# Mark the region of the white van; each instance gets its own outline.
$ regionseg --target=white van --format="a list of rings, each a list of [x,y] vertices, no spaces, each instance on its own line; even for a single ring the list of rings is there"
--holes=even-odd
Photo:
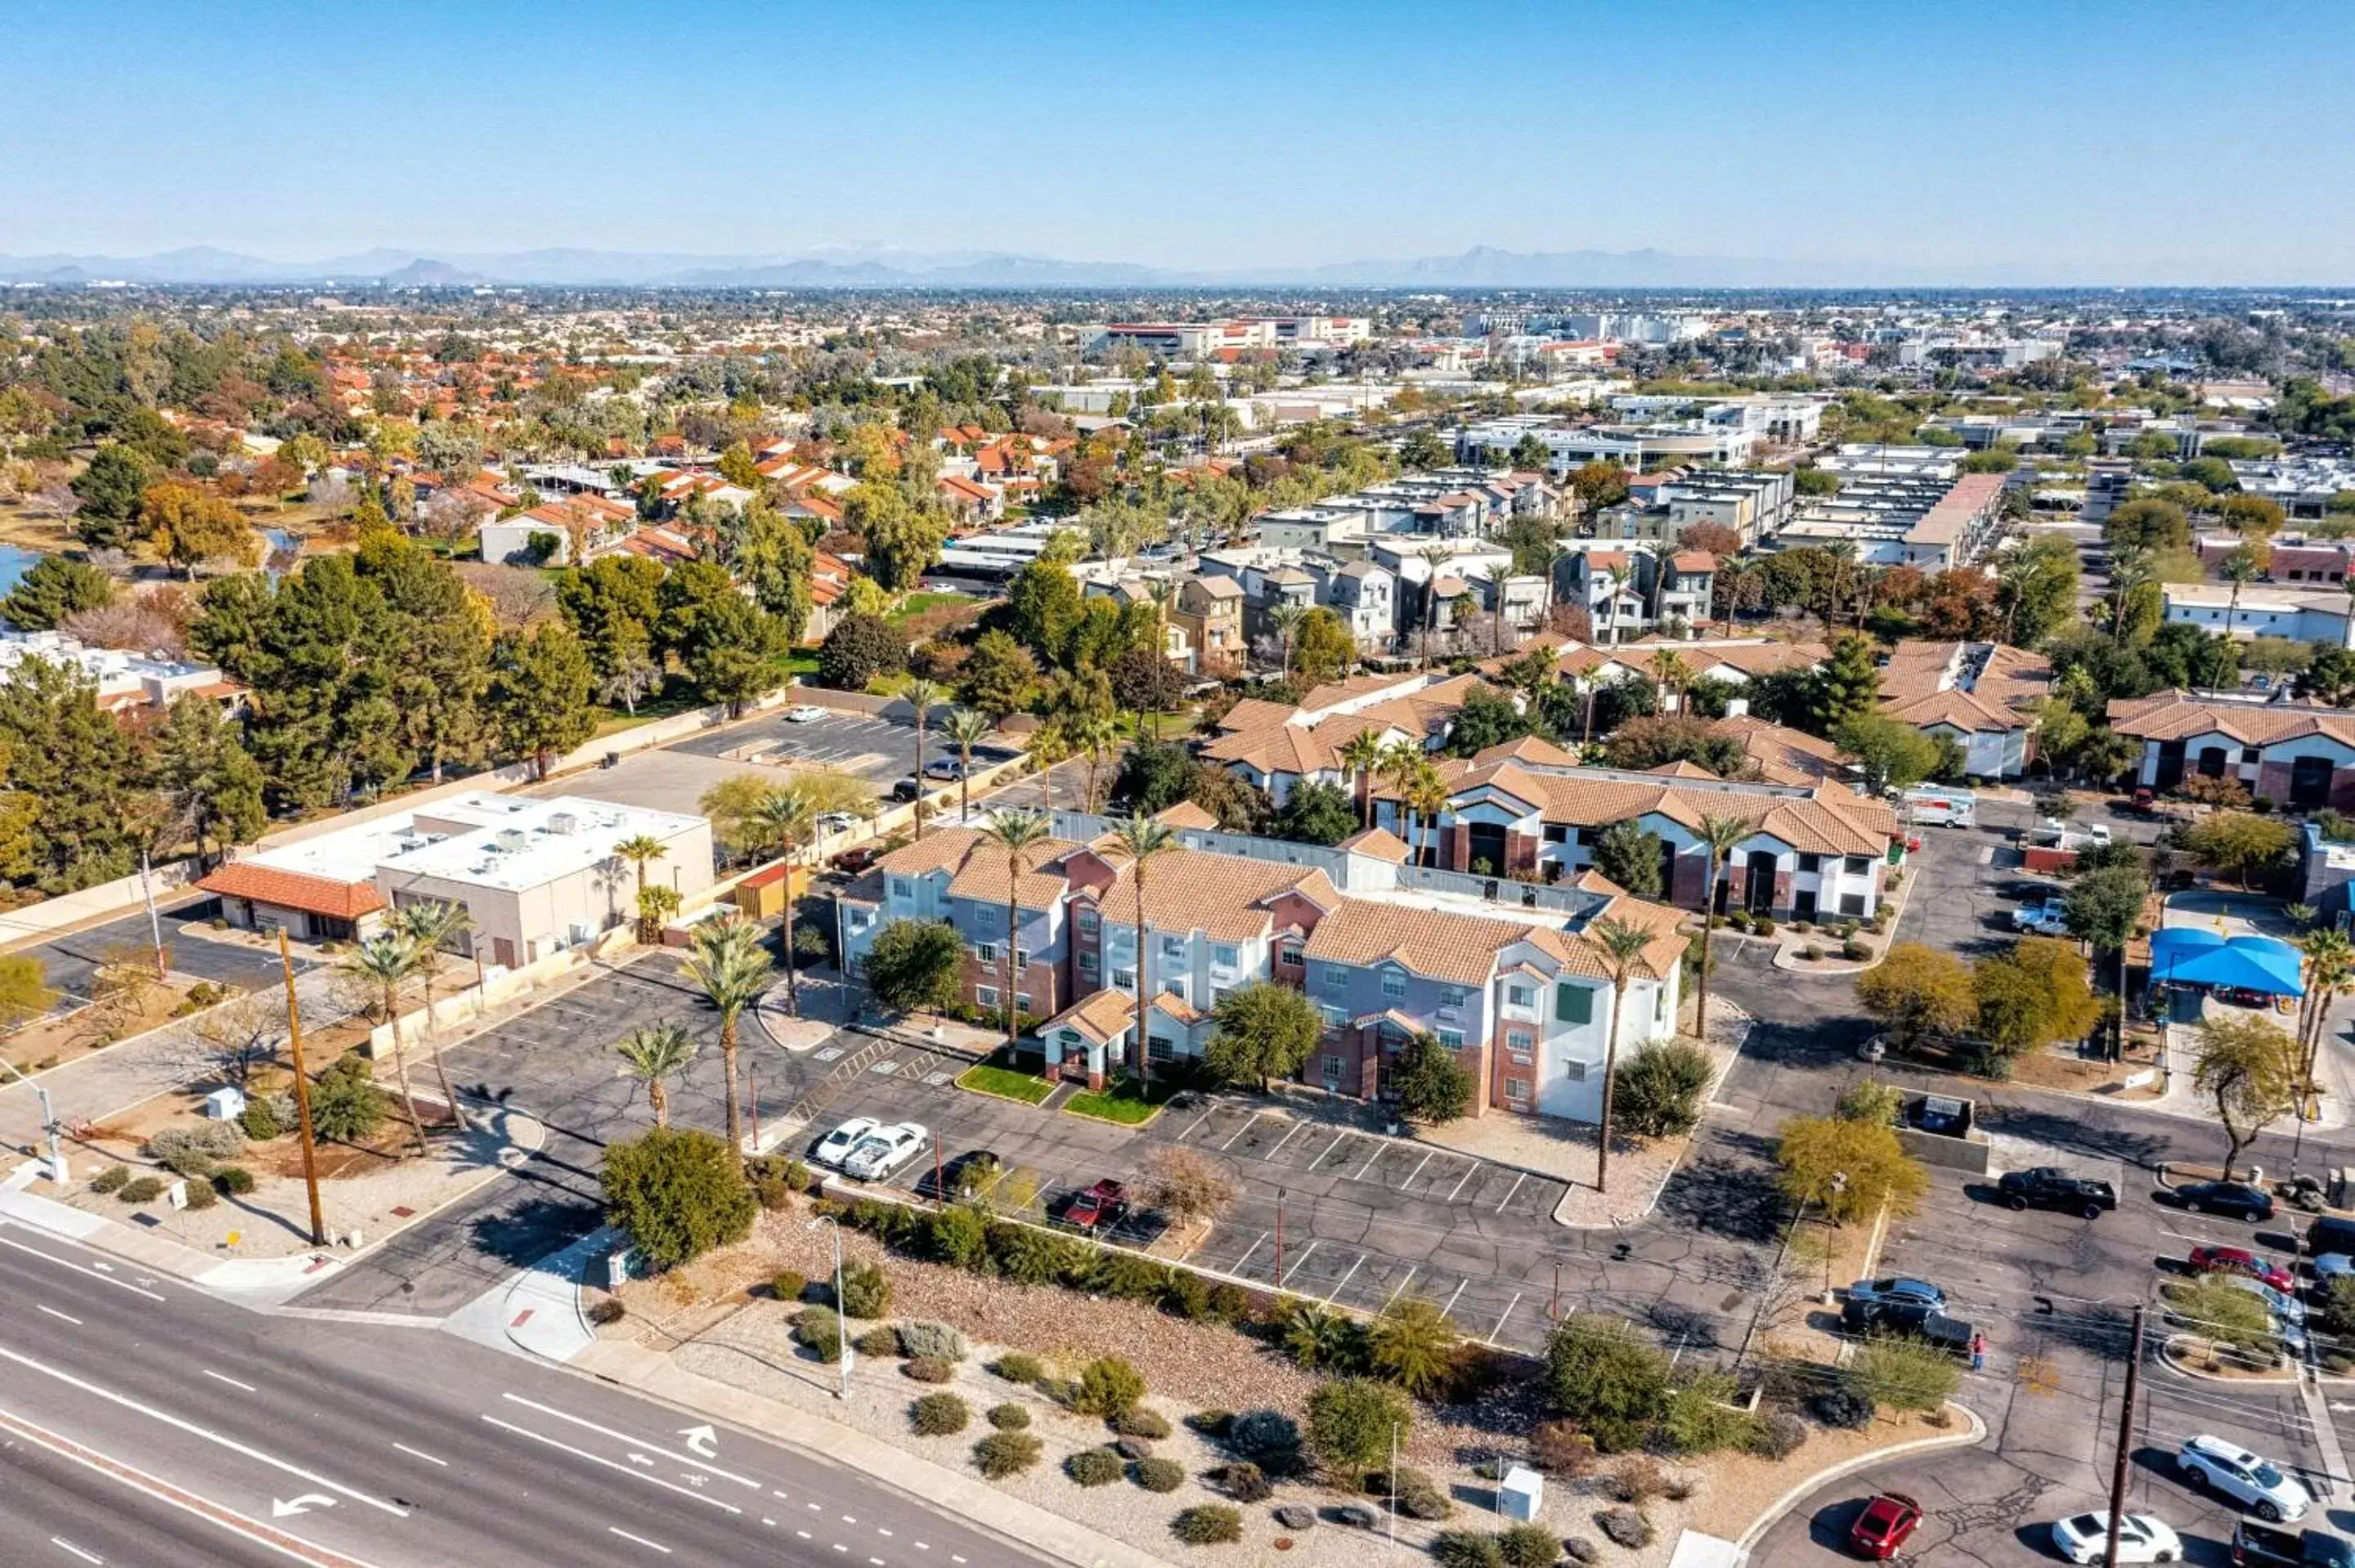
[[[1975,825],[1976,794],[1970,790],[1924,786],[1905,789],[1900,796],[1900,815],[1906,823],[1967,828]]]

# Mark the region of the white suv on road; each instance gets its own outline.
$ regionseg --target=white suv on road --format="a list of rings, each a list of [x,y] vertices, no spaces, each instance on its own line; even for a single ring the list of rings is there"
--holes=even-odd
[[[2312,1499],[2304,1485],[2271,1462],[2247,1449],[2217,1436],[2204,1435],[2187,1439],[2177,1456],[2177,1464],[2188,1483],[2212,1489],[2270,1522],[2299,1520],[2308,1512]]]

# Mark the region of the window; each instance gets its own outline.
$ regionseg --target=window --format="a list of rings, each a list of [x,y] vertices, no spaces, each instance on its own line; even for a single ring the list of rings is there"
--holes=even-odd
[[[1558,1022],[1577,1025],[1591,1023],[1593,1016],[1593,991],[1587,987],[1565,983],[1556,986],[1555,1017]]]
[[[1508,1049],[1518,1053],[1530,1052],[1534,1047],[1534,1037],[1529,1030],[1514,1029],[1507,1032],[1507,1043]]]
[[[981,986],[976,988],[976,1001],[979,1006],[985,1008],[994,1008],[999,1005],[999,990],[993,986]]]
[[[978,962],[986,965],[995,964],[997,960],[997,948],[995,943],[979,943],[975,946],[975,955]]]
[[[1161,941],[1161,952],[1163,957],[1172,959],[1183,959],[1187,953],[1187,938],[1180,937],[1164,937]]]
[[[1078,955],[1078,967],[1082,973],[1092,976],[1099,972],[1099,956],[1092,949],[1082,949]]]
[[[1436,1037],[1442,1045],[1451,1050],[1460,1051],[1465,1045],[1465,1037],[1460,1030],[1441,1029],[1436,1032]]]
[[[1821,868],[1821,857],[1817,854],[1810,853],[1802,853],[1798,857],[1797,871],[1803,874],[1818,873]]]
[[[1869,874],[1871,863],[1870,857],[1859,855],[1850,855],[1844,858],[1843,871],[1850,876],[1861,876]]]
[[[1348,985],[1348,975],[1345,969],[1337,966],[1330,966],[1322,972],[1321,981],[1323,989],[1331,991],[1340,991],[1346,990]]]
[[[1508,1101],[1526,1102],[1529,1097],[1529,1086],[1525,1079],[1508,1077],[1504,1080],[1505,1096]]]
[[[1294,967],[1300,967],[1304,961],[1304,950],[1301,943],[1296,940],[1286,940],[1280,945],[1278,951],[1278,961],[1282,964]]]
[[[1093,936],[1099,931],[1100,916],[1093,907],[1083,906],[1078,911],[1077,917],[1078,927],[1083,934]]]
[[[1215,967],[1232,969],[1238,961],[1236,948],[1230,946],[1220,946],[1213,948],[1213,963]]]
[[[1322,1061],[1323,1077],[1329,1084],[1337,1084],[1344,1075],[1346,1065],[1344,1056],[1333,1054],[1325,1054]]]
[[[1018,974],[1028,969],[1031,955],[1028,949],[1017,948],[1015,955],[1015,968]]]
[[[1322,1005],[1318,1010],[1327,1028],[1337,1030],[1346,1027],[1348,1023],[1348,1014],[1344,1009],[1329,1005]]]
[[[1386,998],[1396,999],[1404,997],[1406,988],[1404,972],[1395,969],[1384,969],[1380,976],[1381,993]]]
[[[1167,1037],[1159,1035],[1149,1035],[1147,1048],[1148,1060],[1165,1063],[1173,1060],[1176,1054],[1175,1044]]]
[[[1451,1010],[1458,1008],[1467,1000],[1469,993],[1464,987],[1445,985],[1440,988],[1439,1002],[1441,1007]]]
[[[1112,986],[1115,989],[1133,991],[1136,984],[1136,977],[1134,969],[1114,969],[1112,977]]]
[[[1188,981],[1182,977],[1171,979],[1165,979],[1161,983],[1160,993],[1166,995],[1173,995],[1183,1001],[1188,999]]]
[[[1859,892],[1841,895],[1839,901],[1840,913],[1844,916],[1859,917],[1865,915],[1865,896]]]
[[[1593,847],[1597,841],[1598,834],[1596,829],[1581,827],[1576,831],[1575,842],[1582,847]]]
[[[912,897],[913,891],[911,879],[895,874],[888,877],[888,889],[890,896],[895,899],[907,899]]]
[[[1589,1065],[1583,1062],[1572,1060],[1564,1063],[1564,1077],[1568,1082],[1585,1082],[1588,1075]]]
[[[1507,1005],[1518,1009],[1526,1009],[1534,1005],[1534,996],[1531,988],[1518,984],[1508,984],[1507,990]]]
[[[1544,842],[1551,844],[1562,844],[1568,842],[1569,830],[1566,824],[1548,822],[1543,824],[1542,838]]]

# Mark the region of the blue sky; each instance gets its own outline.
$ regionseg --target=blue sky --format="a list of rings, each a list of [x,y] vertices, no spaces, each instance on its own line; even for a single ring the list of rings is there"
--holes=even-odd
[[[331,0],[9,0],[0,7],[0,57],[14,61],[0,105],[0,252],[133,253],[201,243],[291,260],[383,246],[474,252],[550,245],[743,255],[841,244],[995,249],[1188,267],[1265,266],[1449,253],[1476,243],[1523,250],[1655,247],[1689,254],[2186,281],[2355,281],[2355,174],[2345,106],[2355,71],[2355,5],[2078,1],[1816,4],[1465,0],[940,5],[731,0],[405,0],[397,5]]]

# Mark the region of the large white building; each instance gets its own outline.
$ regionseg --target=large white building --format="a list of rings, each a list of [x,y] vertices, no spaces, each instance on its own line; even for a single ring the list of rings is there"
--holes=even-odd
[[[536,798],[476,790],[247,855],[218,867],[197,885],[220,897],[223,916],[240,929],[283,929],[300,940],[350,940],[373,931],[394,907],[427,901],[460,903],[473,918],[474,930],[455,945],[487,964],[513,969],[581,944],[634,918],[637,871],[616,849],[625,840],[648,836],[666,851],[646,867],[646,879],[689,897],[713,882],[712,842],[708,819],[576,797]]]
[[[115,713],[144,707],[164,708],[181,694],[197,694],[230,708],[242,704],[246,689],[226,680],[218,667],[110,649],[91,648],[59,631],[0,632],[0,680],[6,680],[29,659],[78,671],[94,685],[98,706]]]

